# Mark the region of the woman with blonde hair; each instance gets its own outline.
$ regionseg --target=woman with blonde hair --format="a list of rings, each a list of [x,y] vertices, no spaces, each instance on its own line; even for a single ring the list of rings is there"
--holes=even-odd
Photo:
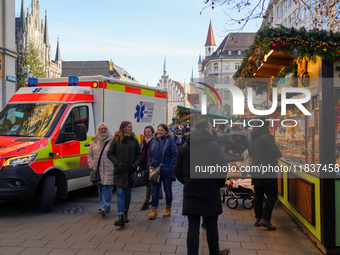
[[[155,137],[150,145],[148,157],[148,167],[152,166],[157,167],[161,164],[160,183],[152,183],[152,211],[149,215],[149,219],[151,220],[155,219],[157,215],[158,201],[159,192],[162,181],[166,198],[166,208],[163,217],[169,217],[171,214],[172,192],[172,181],[175,181],[176,179],[173,169],[176,161],[177,152],[178,152],[176,144],[168,128],[166,124],[160,124],[157,128],[157,132],[155,135]]]
[[[127,216],[131,200],[131,185],[129,176],[136,171],[140,163],[142,153],[140,148],[139,143],[132,131],[133,130],[132,123],[128,121],[123,121],[120,126],[119,130],[116,132],[110,147],[107,154],[108,158],[111,160],[115,167],[114,170],[114,182],[116,186],[117,190],[117,198],[118,216],[118,220],[114,222],[114,225],[123,227],[129,221]]]
[[[114,187],[113,176],[114,166],[112,162],[108,159],[107,154],[109,148],[112,141],[113,136],[108,127],[107,123],[100,123],[97,127],[96,135],[92,139],[92,141],[88,151],[88,164],[91,170],[99,167],[101,182],[97,184],[99,196],[99,205],[98,210],[104,218],[110,210],[110,205],[112,197],[112,191]],[[102,152],[102,157],[99,156]],[[100,162],[98,164],[99,158],[100,158]]]

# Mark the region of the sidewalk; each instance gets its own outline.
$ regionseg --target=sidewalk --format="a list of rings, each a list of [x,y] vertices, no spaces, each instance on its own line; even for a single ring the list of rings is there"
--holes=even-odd
[[[113,224],[116,219],[116,194],[113,195],[112,211],[103,219],[97,212],[97,203],[94,197],[86,201],[81,201],[76,205],[68,206],[64,204],[59,204],[54,212],[36,214],[28,213],[5,216],[0,215],[0,254],[9,255],[13,254],[28,255],[56,255],[65,254],[76,255],[159,255],[186,254],[186,243],[187,219],[181,215],[182,205],[182,185],[176,181],[173,186],[174,197],[171,218],[162,218],[165,205],[164,200],[160,200],[159,215],[154,221],[148,220],[147,215],[152,210],[140,211],[145,196],[145,187],[133,188],[131,205],[129,217],[130,221],[127,227],[119,230]],[[224,212],[219,218],[220,249],[229,248],[231,255],[279,255],[322,254],[305,234],[301,232],[292,219],[278,203],[274,209],[272,223],[279,228],[275,231],[269,231],[262,227],[253,226],[255,220],[253,210],[244,209],[240,206],[234,210],[230,209],[224,204],[223,208]],[[201,228],[200,254],[209,254],[208,252],[204,229]],[[58,206],[63,208],[58,211]]]

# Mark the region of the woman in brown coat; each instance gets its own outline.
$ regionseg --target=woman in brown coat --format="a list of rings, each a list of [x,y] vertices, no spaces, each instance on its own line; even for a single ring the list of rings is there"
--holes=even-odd
[[[112,191],[114,187],[113,178],[114,166],[112,162],[108,159],[107,154],[109,148],[112,140],[113,136],[109,130],[106,123],[102,123],[97,126],[97,131],[96,135],[92,138],[92,142],[89,148],[88,155],[88,164],[91,169],[95,169],[98,165],[98,161],[103,148],[102,158],[101,156],[99,167],[100,172],[101,182],[97,184],[98,188],[99,198],[99,205],[98,209],[99,213],[101,213],[103,217],[110,211],[110,205],[112,197]]]

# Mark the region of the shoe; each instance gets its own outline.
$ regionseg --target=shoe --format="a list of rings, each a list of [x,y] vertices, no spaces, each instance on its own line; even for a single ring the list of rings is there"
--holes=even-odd
[[[171,208],[166,207],[165,211],[163,215],[163,217],[169,217],[171,214]]]
[[[124,227],[125,225],[124,219],[124,215],[120,214],[118,216],[118,220],[114,222],[114,225],[117,226]]]
[[[127,216],[128,212],[126,211],[124,211],[124,221],[125,223],[129,223],[129,220]]]
[[[101,214],[101,209],[98,209],[98,214]]]
[[[149,203],[147,202],[145,202],[141,208],[141,210],[145,210],[149,209]]]
[[[228,255],[229,254],[229,250],[228,249],[224,249],[219,251],[219,255]]]
[[[269,230],[276,230],[276,227],[272,225],[270,221],[262,219],[259,224],[264,227],[265,227]]]
[[[150,216],[148,216],[149,220],[154,220],[157,216],[157,208],[152,208],[152,212],[148,215]]]
[[[261,226],[260,223],[260,222],[262,218],[256,218],[256,220],[254,224],[254,226]]]
[[[100,210],[100,212],[103,218],[104,217],[105,217],[107,213],[107,212],[104,208]]]

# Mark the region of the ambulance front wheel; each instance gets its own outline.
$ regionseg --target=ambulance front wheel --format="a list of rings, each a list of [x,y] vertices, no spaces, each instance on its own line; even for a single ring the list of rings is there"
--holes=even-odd
[[[52,211],[53,205],[53,203],[55,199],[56,190],[55,187],[56,177],[52,175],[47,175],[44,181],[42,194],[41,205],[40,209],[44,212],[48,212]]]

